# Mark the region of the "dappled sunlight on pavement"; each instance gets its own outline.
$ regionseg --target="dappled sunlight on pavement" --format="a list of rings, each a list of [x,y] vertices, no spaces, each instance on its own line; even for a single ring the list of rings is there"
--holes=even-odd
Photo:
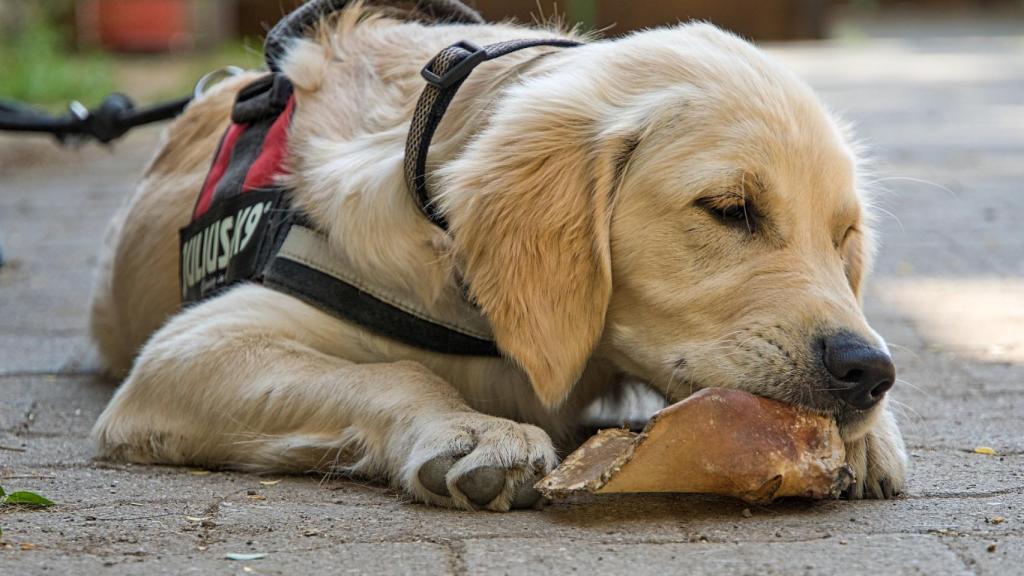
[[[876,282],[874,292],[886,305],[897,310],[914,322],[925,338],[946,348],[958,355],[985,362],[1008,362],[1024,364],[1024,279],[988,279],[910,278],[906,279],[884,279]],[[1020,386],[1024,392],[1024,381]]]

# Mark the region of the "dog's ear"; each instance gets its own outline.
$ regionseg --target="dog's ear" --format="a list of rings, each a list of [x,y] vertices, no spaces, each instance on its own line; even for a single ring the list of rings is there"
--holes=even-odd
[[[601,336],[612,289],[609,234],[612,196],[630,151],[630,138],[596,130],[592,119],[581,109],[575,119],[560,111],[531,110],[503,116],[499,114],[462,157],[444,170],[444,206],[452,227],[456,257],[474,299],[489,320],[499,348],[525,371],[538,398],[550,408],[564,401],[584,369]]]

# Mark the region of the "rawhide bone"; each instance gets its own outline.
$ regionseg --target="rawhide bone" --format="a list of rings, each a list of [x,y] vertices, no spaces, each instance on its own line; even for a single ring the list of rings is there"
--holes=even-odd
[[[561,465],[535,485],[548,498],[564,497],[578,492],[603,493],[669,492],[715,494],[736,497],[751,503],[766,503],[780,497],[798,497],[819,499],[836,497],[854,481],[854,474],[846,463],[844,445],[833,419],[805,411],[794,406],[736,390],[709,388],[701,391],[657,413],[639,435],[624,429],[603,429],[565,459]]]

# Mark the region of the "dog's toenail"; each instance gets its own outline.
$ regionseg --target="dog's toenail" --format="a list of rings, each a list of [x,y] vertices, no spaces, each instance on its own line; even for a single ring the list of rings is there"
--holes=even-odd
[[[895,494],[891,482],[887,480],[882,480],[880,483],[880,487],[883,499],[892,499]]]
[[[421,466],[418,473],[418,478],[420,482],[426,489],[435,494],[441,496],[451,496],[446,484],[446,475],[449,469],[453,466],[457,459],[453,456],[449,455],[440,455],[428,461]]]
[[[497,497],[505,487],[506,474],[504,468],[493,466],[484,466],[472,470],[463,475],[457,482],[457,486],[467,497],[470,501],[479,506],[485,506]]]

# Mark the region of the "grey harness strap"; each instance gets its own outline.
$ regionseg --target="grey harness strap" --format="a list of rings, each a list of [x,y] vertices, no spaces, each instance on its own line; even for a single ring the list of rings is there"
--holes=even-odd
[[[443,50],[420,71],[427,83],[417,103],[406,142],[404,168],[407,185],[425,216],[442,229],[447,229],[447,221],[432,201],[427,182],[426,169],[427,155],[435,132],[460,87],[476,67],[485,62],[523,49],[542,46],[563,47],[576,47],[580,42],[564,39],[533,39],[499,42],[482,48],[468,41],[461,41]]]
[[[389,290],[362,279],[350,269],[340,265],[325,236],[297,222],[292,225],[277,253],[264,273],[263,282],[265,286],[293,296],[324,311],[369,329],[381,335],[424,349],[448,354],[482,356],[501,356],[489,333],[463,322],[441,319]]]

